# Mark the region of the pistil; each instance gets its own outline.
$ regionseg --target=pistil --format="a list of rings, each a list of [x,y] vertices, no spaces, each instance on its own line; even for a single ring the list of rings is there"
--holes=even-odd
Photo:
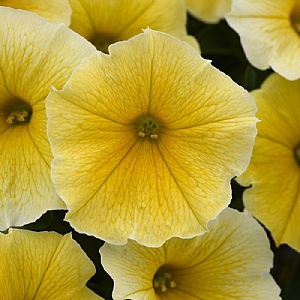
[[[158,139],[160,129],[159,122],[155,121],[152,117],[143,117],[138,123],[138,136],[142,138],[149,137],[154,140]]]

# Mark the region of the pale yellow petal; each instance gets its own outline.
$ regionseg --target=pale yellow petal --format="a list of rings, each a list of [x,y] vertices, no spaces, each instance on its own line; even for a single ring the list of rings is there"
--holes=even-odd
[[[95,267],[80,247],[72,238],[70,234],[62,236],[54,232],[32,232],[24,230],[10,229],[8,235],[0,234],[0,251],[1,255],[0,274],[1,295],[2,299],[10,300],[21,299],[42,299],[46,300],[55,299],[103,299],[87,289],[85,285],[87,281],[95,272]]]
[[[253,92],[256,101],[259,109],[257,115],[261,121],[258,125],[258,134],[254,148],[250,164],[246,172],[242,176],[238,178],[238,182],[245,186],[253,186],[244,192],[244,202],[247,209],[269,229],[277,245],[286,243],[296,250],[300,251],[300,224],[299,220],[300,206],[300,169],[295,158],[294,149],[300,142],[300,122],[299,118],[300,112],[300,81],[288,81],[276,74],[274,74],[265,81],[260,89]]]
[[[183,35],[185,36],[180,36],[179,39],[186,42],[190,45],[197,51],[200,53],[201,53],[201,48],[197,40],[194,36],[190,35]]]
[[[216,23],[223,19],[226,13],[230,11],[231,5],[231,0],[209,0],[211,1],[203,0],[186,0],[186,3],[187,9],[191,15],[200,20],[207,23]]]
[[[48,209],[62,209],[67,208],[55,191],[50,178],[50,164],[53,157],[51,151],[46,132],[46,124],[45,99],[49,92],[51,84],[58,88],[62,88],[76,66],[80,63],[83,58],[96,52],[95,47],[63,25],[55,25],[30,12],[4,7],[0,7],[1,52],[0,71],[0,198],[0,231],[12,226],[19,226],[34,221]],[[17,124],[11,124],[7,123],[11,112],[24,109],[28,110],[28,121]]]
[[[61,0],[57,1],[47,0],[40,1],[42,0],[0,0],[0,6],[6,6],[11,7],[17,9],[21,9],[33,12],[37,14],[46,19],[52,23],[63,23],[67,26],[69,26],[71,21],[71,15],[72,11],[68,0]]]
[[[31,136],[28,127],[21,126],[24,128],[10,129],[1,134],[1,140],[0,144],[1,148],[1,169],[0,180],[1,184],[0,197],[0,228],[3,230],[11,226],[17,226],[25,224],[35,220],[48,210],[53,209],[62,209],[66,207],[58,197],[50,181],[50,171],[49,164],[44,159]]]
[[[299,35],[296,30],[292,27],[290,15],[294,2],[293,0],[284,0],[274,1],[270,0],[257,2],[253,0],[234,0],[232,6],[231,12],[227,15],[226,19],[231,27],[239,33],[242,45],[246,55],[252,65],[263,70],[270,67],[289,80],[294,80],[300,77],[300,63],[297,58],[300,54],[300,40]]]
[[[52,165],[52,178],[60,195],[67,204],[69,211],[67,218],[74,228],[113,243],[124,243],[130,238],[146,245],[158,246],[172,236],[191,237],[206,231],[206,223],[227,206],[231,198],[230,179],[244,171],[249,162],[256,132],[255,123],[256,106],[251,96],[228,77],[214,68],[189,45],[163,33],[149,30],[128,41],[110,46],[111,56],[99,53],[84,61],[76,70],[62,91],[52,90],[47,100],[47,109],[49,120],[48,132],[55,158]],[[158,139],[142,138],[138,136],[138,122],[147,115],[158,122]]]
[[[292,81],[284,80],[281,76],[273,74],[265,81],[260,89],[253,91],[252,94],[259,105],[259,109],[256,116],[261,120],[257,125],[259,131],[258,136],[272,140],[291,149],[299,142],[300,124],[300,120],[299,116],[300,112],[300,80]]]
[[[165,263],[166,260],[164,247],[156,248],[150,248],[139,246],[136,242],[130,241],[125,245],[118,247],[107,243],[100,249],[101,259],[101,263],[104,268],[113,279],[115,283],[113,293],[113,299],[124,299],[128,298],[137,299],[156,299],[152,280],[158,268]],[[122,282],[119,286],[119,279]],[[134,294],[134,298],[132,298],[132,294]]]
[[[148,299],[177,300],[181,299],[192,300],[201,299],[206,300],[217,299],[221,300],[238,299],[251,299],[272,300],[279,299],[280,290],[269,273],[272,266],[273,255],[270,249],[269,241],[262,227],[247,213],[241,213],[227,207],[216,220],[210,221],[209,226],[209,232],[191,239],[172,238],[161,247],[157,248],[147,248],[130,240],[126,245],[120,246],[105,244],[100,250],[102,265],[114,280],[114,287],[113,294],[115,300],[124,299]],[[159,268],[164,268],[174,282],[176,286],[170,287],[163,293],[153,287],[153,281]]]
[[[83,2],[79,0],[70,0],[70,4],[73,11],[71,23],[71,28],[92,42],[101,50],[107,52],[108,45],[115,42],[128,39],[140,33],[149,26],[152,29],[162,31],[184,39],[192,44],[197,49],[199,47],[194,39],[186,39],[186,10],[184,0],[162,0],[158,1],[148,0],[135,0],[131,1],[123,0],[114,0],[106,1],[88,0]]]
[[[240,184],[247,185],[252,184],[252,188],[247,189],[244,193],[244,203],[247,209],[257,218],[270,230],[277,245],[286,243],[295,249],[300,249],[300,226],[299,222],[300,204],[300,171],[294,159],[292,150],[266,139],[258,137],[254,150],[253,156],[248,170],[238,180]]]
[[[285,18],[290,11],[292,6],[293,6],[294,0],[279,0],[275,1],[269,0],[260,1],[256,0],[232,0],[232,4],[231,11],[228,16],[234,16],[236,15],[242,17],[266,17],[270,16],[275,18],[276,17]]]
[[[221,300],[232,299],[280,299],[279,294],[280,290],[269,273],[272,266],[273,259],[273,255],[270,249],[269,241],[262,227],[247,213],[240,213],[231,209],[225,209],[219,216],[217,220],[214,220],[209,223],[209,228],[210,232],[198,237],[193,240],[177,242],[174,238],[166,243],[166,249],[170,249],[170,252],[166,251],[166,255],[169,264],[176,264],[176,258],[179,257],[181,262],[186,261],[184,268],[174,268],[173,275],[177,283],[178,289],[187,295],[191,294],[202,299],[217,299]]]
[[[11,9],[7,7],[1,7],[1,30],[4,33],[1,40],[2,54],[1,65],[2,75],[5,81],[6,87],[12,96],[19,97],[33,105],[47,97],[51,84],[57,88],[62,88],[76,66],[80,63],[82,59],[96,52],[94,46],[78,35],[63,25],[54,25],[39,17],[29,12]]]

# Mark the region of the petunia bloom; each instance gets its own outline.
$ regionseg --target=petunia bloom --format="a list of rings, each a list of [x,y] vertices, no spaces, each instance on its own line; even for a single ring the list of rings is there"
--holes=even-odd
[[[159,248],[148,248],[131,241],[121,246],[105,244],[100,250],[102,264],[114,281],[113,296],[115,300],[127,299],[136,300],[179,300],[183,299],[188,300],[200,299],[205,300],[253,299],[270,300],[280,299],[279,294],[280,290],[269,273],[273,257],[267,237],[262,227],[247,213],[241,213],[227,207],[216,219],[209,222],[209,232],[191,239],[172,238]]]
[[[277,74],[273,74],[264,82],[261,88],[253,92],[258,108],[258,118],[262,120],[258,125],[258,133],[249,167],[243,175],[238,178],[238,182],[245,186],[253,185],[244,192],[244,204],[249,211],[269,229],[277,245],[285,243],[300,252],[300,135],[300,79],[293,82],[289,81]]]
[[[0,234],[0,295],[1,299],[9,300],[24,299],[37,299],[50,300],[62,299],[66,300],[99,299],[103,299],[85,286],[86,282],[95,272],[95,268],[93,264],[77,243],[72,238],[70,234],[63,236],[54,232],[33,232],[25,230],[15,229],[9,229],[9,234]]]
[[[246,55],[251,64],[259,69],[264,70],[270,67],[275,71],[284,77],[290,80],[294,80],[300,78],[300,62],[298,58],[300,55],[300,0],[264,0],[260,1],[254,0],[232,0],[232,7],[231,12],[225,17],[228,23],[240,36],[242,45]]]
[[[184,0],[162,0],[158,1],[150,0],[104,0],[100,1],[96,0],[87,0],[83,1],[77,0],[69,0],[72,10],[72,15],[70,28],[82,35],[96,46],[100,50],[107,53],[109,44],[128,39],[142,32],[142,29],[149,27],[152,29],[165,32],[175,36],[189,43],[194,47],[199,50],[199,45],[195,38],[187,35],[186,26],[186,9]]]
[[[49,0],[18,0],[0,0],[0,6],[6,6],[11,7],[17,9],[21,9],[33,12],[37,14],[46,19],[52,23],[58,24],[59,23],[63,23],[67,26],[69,26],[71,22],[71,15],[72,11],[68,0],[61,0],[57,1]]]
[[[48,210],[53,209],[66,209],[65,205],[56,193],[50,178],[50,164],[53,158],[46,132],[46,123],[45,100],[51,85],[61,89],[76,66],[80,63],[83,58],[96,52],[95,47],[80,36],[63,25],[54,25],[33,13],[22,10],[17,10],[7,7],[0,7],[0,29],[1,33],[0,46],[1,51],[0,68],[0,202],[0,231],[13,226],[20,226],[35,220]]]
[[[92,235],[112,243],[123,244],[130,238],[149,246],[158,246],[171,236],[190,237],[206,232],[206,224],[230,203],[231,195],[230,179],[245,170],[249,162],[256,132],[255,103],[249,93],[235,83],[226,75],[213,67],[188,44],[161,32],[148,30],[128,41],[120,42],[110,46],[110,56],[100,52],[83,61],[61,91],[53,89],[47,98],[48,134],[54,156],[52,167],[52,179],[59,194],[66,203],[69,211],[65,217],[77,231]]]
[[[206,23],[217,23],[222,19],[224,18],[226,13],[230,11],[231,5],[231,0],[209,0],[211,1],[203,0],[186,0],[186,4],[188,12],[196,18]]]

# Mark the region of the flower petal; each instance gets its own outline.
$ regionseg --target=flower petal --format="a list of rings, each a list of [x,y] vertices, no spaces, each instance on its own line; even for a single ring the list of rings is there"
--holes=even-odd
[[[17,9],[21,9],[33,12],[37,14],[46,19],[52,23],[58,24],[59,23],[63,23],[67,26],[69,26],[71,21],[71,17],[72,11],[68,0],[62,0],[58,1],[46,0],[41,1],[39,0],[0,0],[0,6],[6,6],[11,7]]]
[[[231,5],[231,0],[212,0],[208,1],[202,0],[186,0],[186,5],[188,10],[194,17],[207,23],[217,23],[222,19],[223,19],[226,13],[230,11]]]
[[[0,247],[1,259],[0,270],[1,296],[5,299],[92,299],[102,299],[85,286],[86,281],[95,273],[95,267],[77,243],[72,238],[70,234],[62,236],[54,232],[34,232],[16,229],[10,229],[8,234],[0,234]]]

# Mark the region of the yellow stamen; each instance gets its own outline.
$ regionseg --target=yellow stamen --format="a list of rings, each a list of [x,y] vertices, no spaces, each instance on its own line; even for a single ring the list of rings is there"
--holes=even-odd
[[[161,269],[160,268],[154,276],[153,281],[153,286],[156,292],[160,292],[165,293],[171,288],[175,288],[177,286],[175,281],[173,280],[172,279],[172,274],[169,272],[165,272],[165,271]]]
[[[139,133],[138,131],[138,136],[141,137],[145,137],[145,133],[140,131]]]
[[[167,287],[165,285],[161,285],[161,290],[164,294],[167,290]]]
[[[23,122],[27,121],[28,113],[26,110],[21,110],[23,111],[12,111],[8,116],[6,120],[7,123],[10,124],[16,123],[19,122]]]

